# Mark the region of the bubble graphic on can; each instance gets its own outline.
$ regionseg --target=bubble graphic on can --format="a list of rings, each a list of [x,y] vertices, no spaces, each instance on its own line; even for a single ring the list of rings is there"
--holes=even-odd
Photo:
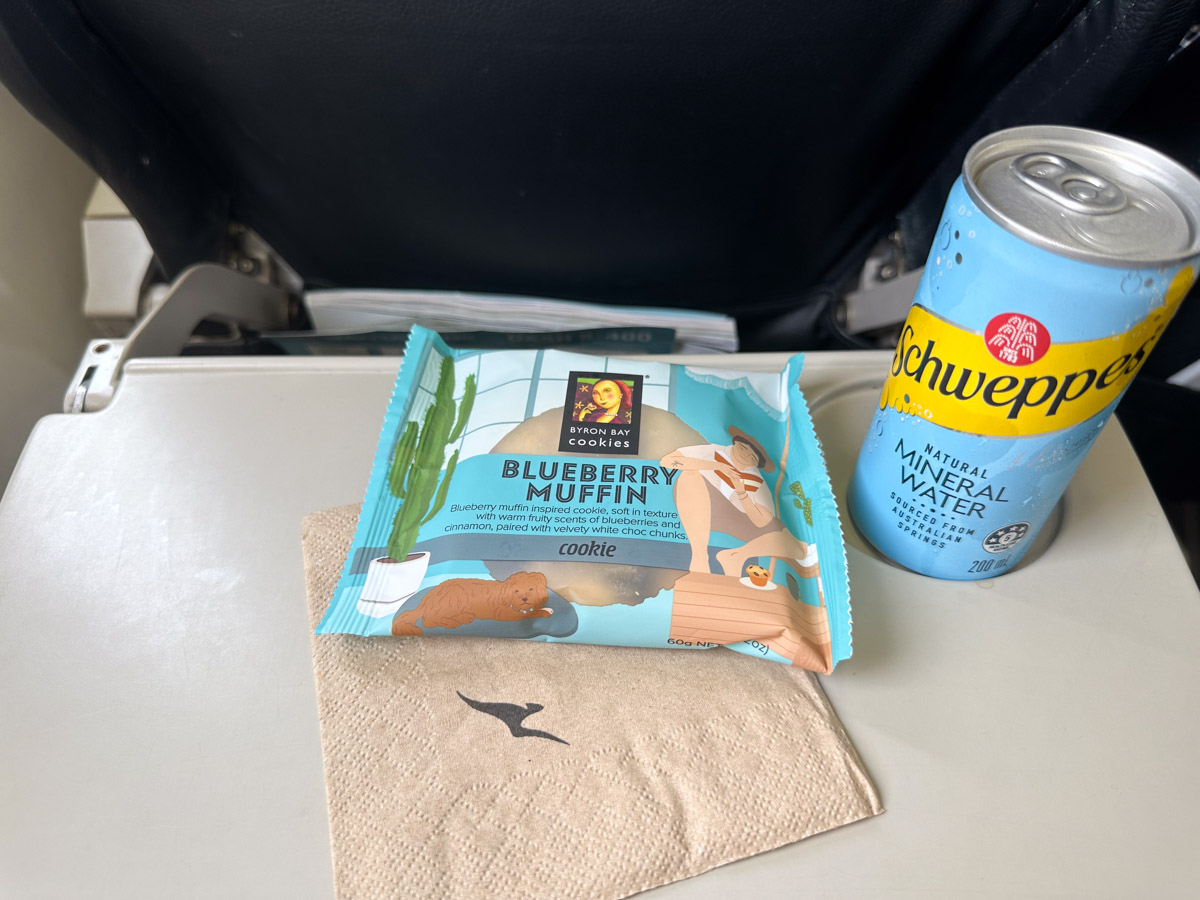
[[[850,486],[848,503],[856,526],[877,550],[905,567],[935,577],[964,580],[993,577],[1012,568],[1030,546],[1092,443],[1194,281],[1200,262],[1200,180],[1183,167],[1149,148],[1117,137],[1075,128],[1036,126],[999,131],[973,146],[951,191]]]

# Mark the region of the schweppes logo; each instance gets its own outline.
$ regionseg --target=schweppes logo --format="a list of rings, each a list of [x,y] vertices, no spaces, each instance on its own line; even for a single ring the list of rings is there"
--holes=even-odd
[[[1005,313],[991,319],[983,334],[966,330],[915,303],[905,323],[880,400],[880,409],[888,406],[954,430],[990,436],[1015,437],[1043,434],[1071,427],[1095,415],[1119,397],[1157,341],[1193,281],[1193,270],[1187,265],[1172,280],[1164,304],[1123,334],[1090,341],[1056,343],[1037,319],[1022,313]]]

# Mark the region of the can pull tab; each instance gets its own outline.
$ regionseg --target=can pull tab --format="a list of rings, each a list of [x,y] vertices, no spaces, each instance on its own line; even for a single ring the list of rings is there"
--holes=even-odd
[[[1045,152],[1027,154],[1016,158],[1011,165],[1018,178],[1039,192],[1072,211],[1091,215],[1108,214],[1119,211],[1127,205],[1126,193],[1115,183],[1060,155]]]

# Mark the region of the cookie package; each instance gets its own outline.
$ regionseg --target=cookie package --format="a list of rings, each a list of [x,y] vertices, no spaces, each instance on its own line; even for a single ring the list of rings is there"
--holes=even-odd
[[[793,356],[781,373],[748,372],[548,350],[453,350],[432,331],[413,328],[389,405],[353,544],[318,634],[472,636],[694,650],[724,648],[826,674],[851,653],[851,622],[845,552],[836,504],[804,398],[797,384],[804,357]]]

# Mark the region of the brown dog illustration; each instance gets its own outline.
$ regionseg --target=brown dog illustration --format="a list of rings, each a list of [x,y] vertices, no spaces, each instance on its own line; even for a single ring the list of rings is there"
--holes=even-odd
[[[545,608],[548,598],[546,579],[542,573],[518,572],[501,581],[467,578],[452,579],[430,589],[415,608],[397,615],[393,621],[391,631],[393,635],[423,635],[422,628],[416,624],[419,620],[424,628],[454,628],[471,623],[476,619],[488,619],[500,621],[515,621],[528,618],[553,616],[552,610]]]

